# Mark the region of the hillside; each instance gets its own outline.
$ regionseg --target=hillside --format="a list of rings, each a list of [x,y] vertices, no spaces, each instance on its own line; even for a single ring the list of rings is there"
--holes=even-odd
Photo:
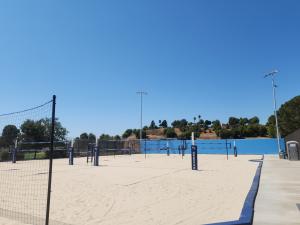
[[[156,129],[150,129],[146,130],[146,132],[147,138],[152,139],[162,139],[167,138],[165,134],[165,132],[166,128],[158,128]],[[201,133],[199,138],[195,138],[198,139],[219,139],[219,138],[214,131],[212,131],[206,130],[208,131],[204,133],[204,132]],[[179,137],[182,133],[179,128],[174,128],[174,130],[177,136]]]

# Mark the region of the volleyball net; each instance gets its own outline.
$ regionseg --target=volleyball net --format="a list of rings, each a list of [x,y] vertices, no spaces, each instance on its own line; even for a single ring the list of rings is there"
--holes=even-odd
[[[192,140],[166,139],[161,139],[151,140],[145,139],[141,141],[141,149],[142,153],[149,154],[167,154],[165,153],[174,154],[190,154],[191,152]],[[195,144],[198,148],[198,154],[225,154],[223,155],[233,154],[233,140],[220,139],[218,140],[195,140]]]
[[[23,223],[36,225],[49,224],[49,218],[52,165],[55,109],[55,95],[53,99],[41,105],[25,110],[0,115],[0,130],[1,134],[0,141],[0,216],[11,220]]]

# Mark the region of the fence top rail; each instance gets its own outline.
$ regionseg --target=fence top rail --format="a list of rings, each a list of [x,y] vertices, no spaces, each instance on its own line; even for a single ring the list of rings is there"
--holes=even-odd
[[[19,153],[23,153],[38,152],[48,152],[51,150],[49,149],[27,149],[29,150],[24,149],[18,150],[17,148],[16,152]],[[60,152],[58,151],[64,152],[67,150],[61,149],[55,149],[54,152]]]
[[[200,142],[202,143],[196,142],[196,144],[207,145],[229,145],[232,143],[230,142],[222,142],[224,143],[219,142],[215,143],[211,142],[210,143]]]
[[[30,145],[39,144],[51,144],[50,140],[49,142],[18,142],[18,144],[26,145],[26,144]],[[54,144],[59,143],[66,144],[70,142],[68,141],[55,141],[53,142]]]
[[[102,142],[137,142],[141,140],[137,139],[135,140],[101,140],[97,141],[101,143]]]
[[[204,142],[204,140],[202,139],[196,139],[195,142],[199,144],[225,144],[227,140],[228,145],[232,140],[227,139],[219,139],[219,141],[222,141],[223,140],[223,142]],[[140,141],[154,141],[152,142],[159,141],[173,141],[171,140],[178,141],[192,141],[189,139],[185,139],[169,138],[163,138],[161,139],[143,139]],[[137,141],[139,141],[138,139]],[[199,143],[200,142],[202,143]]]
[[[186,140],[184,139],[170,138],[162,138],[158,139],[140,139],[143,141],[163,141],[176,140],[180,140],[178,141]]]

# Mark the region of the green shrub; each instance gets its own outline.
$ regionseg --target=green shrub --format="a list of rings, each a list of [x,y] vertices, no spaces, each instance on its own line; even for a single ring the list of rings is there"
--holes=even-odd
[[[8,150],[0,150],[0,161],[7,161],[10,159],[10,155],[8,151]]]
[[[167,138],[176,138],[177,136],[176,132],[175,132],[174,128],[167,128],[164,130],[164,134],[165,134]]]
[[[186,132],[181,133],[179,137],[180,139],[184,139],[189,140],[191,139],[191,136],[192,132],[188,131],[184,131]]]
[[[47,156],[46,152],[37,152],[36,154],[33,152],[27,152],[29,153],[25,153],[24,152],[23,157],[19,157],[25,159],[23,160],[27,160],[42,159],[46,159],[47,157]]]
[[[47,156],[46,152],[38,152],[36,155],[36,159],[46,159],[47,157]]]
[[[225,129],[221,129],[219,134],[221,138],[222,139],[226,139],[233,138],[233,132],[230,130]]]

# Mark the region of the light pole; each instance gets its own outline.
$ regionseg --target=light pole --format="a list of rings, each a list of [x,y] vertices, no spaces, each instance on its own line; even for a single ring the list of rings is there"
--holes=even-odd
[[[142,120],[143,118],[143,95],[147,95],[148,93],[144,91],[137,91],[139,92],[135,92],[139,95],[140,95],[141,100],[141,104],[140,119],[140,145],[141,147],[142,135],[142,130],[143,126],[142,128],[143,124]]]
[[[277,110],[276,95],[276,91],[277,85],[275,83],[275,77],[274,77],[278,71],[279,70],[275,70],[265,75],[264,78],[271,77],[272,81],[273,95],[274,112],[276,126],[277,142],[279,155],[281,153],[280,140],[280,135],[278,123]]]

